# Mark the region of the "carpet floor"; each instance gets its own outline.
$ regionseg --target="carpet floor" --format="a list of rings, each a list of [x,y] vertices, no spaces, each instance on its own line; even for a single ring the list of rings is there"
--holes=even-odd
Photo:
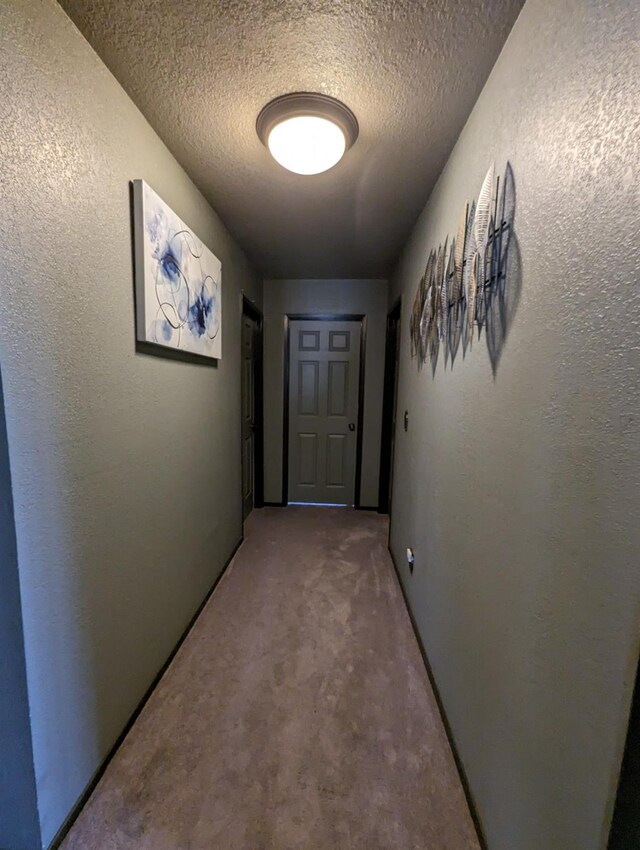
[[[245,542],[100,781],[62,845],[65,850],[393,850],[479,850],[478,841],[438,710],[386,547],[387,521],[375,513],[341,508],[288,507],[254,510],[245,527]]]

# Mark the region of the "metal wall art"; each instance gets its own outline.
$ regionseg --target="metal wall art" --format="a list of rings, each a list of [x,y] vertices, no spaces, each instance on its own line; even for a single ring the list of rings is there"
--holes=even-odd
[[[442,347],[446,365],[450,359],[452,367],[461,345],[463,356],[471,348],[476,327],[479,340],[484,329],[492,370],[495,374],[508,329],[517,307],[521,286],[520,254],[514,230],[515,204],[515,187],[512,167],[507,163],[502,185],[492,163],[484,179],[477,203],[465,204],[462,210],[456,237],[430,251],[424,273],[418,285],[410,322],[411,356],[418,359],[419,368],[429,359],[434,373]]]

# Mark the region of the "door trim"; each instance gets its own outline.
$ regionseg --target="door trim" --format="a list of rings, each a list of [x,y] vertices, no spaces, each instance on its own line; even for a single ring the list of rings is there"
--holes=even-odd
[[[254,452],[254,508],[260,508],[264,506],[264,444],[263,399],[263,312],[243,293],[242,298],[242,308],[240,328],[242,340],[242,320],[245,315],[250,317],[257,325],[257,337],[254,347],[254,395],[255,413]],[[241,517],[244,513],[243,483],[243,463],[241,450]],[[242,435],[242,402],[240,408],[240,422]],[[240,377],[242,382],[242,372]]]
[[[354,502],[354,509],[360,509],[361,494],[364,394],[367,318],[366,314],[318,313],[285,313],[284,318],[283,426],[282,477],[282,506],[286,506],[288,502],[289,442],[289,390],[290,376],[289,372],[290,346],[290,321],[326,321],[361,322],[358,400],[358,410]]]
[[[378,513],[388,514],[390,510],[389,488],[393,466],[393,458],[390,453],[393,442],[393,424],[396,412],[397,392],[396,359],[396,352],[391,352],[389,344],[389,326],[392,321],[396,321],[399,331],[401,319],[401,297],[399,297],[387,315],[387,323],[385,347],[385,362],[381,438],[378,507]],[[396,331],[396,346],[400,345],[400,336]]]

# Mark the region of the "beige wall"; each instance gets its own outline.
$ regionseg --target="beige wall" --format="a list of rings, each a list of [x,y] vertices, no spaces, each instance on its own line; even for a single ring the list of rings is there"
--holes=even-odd
[[[638,651],[640,583],[640,470],[638,352],[640,348],[638,138],[638,6],[626,1],[528,0],[392,276],[390,300],[404,294],[391,542],[491,850],[596,850],[605,846]],[[522,293],[494,379],[484,337],[452,367],[419,370],[409,354],[409,311],[430,249],[455,233],[462,203],[476,196],[492,159],[502,175],[507,159],[513,164],[517,192],[516,231],[521,253]],[[415,571],[410,576],[404,555],[407,545],[415,549]],[[410,425],[406,435],[401,426],[403,410],[409,409]]]
[[[378,503],[378,479],[381,429],[381,419],[388,284],[382,280],[269,280],[264,282],[264,375],[265,479],[265,500],[269,502],[281,502],[282,495],[284,336],[284,314],[289,313],[323,313],[365,314],[367,318],[367,340],[365,368],[365,397],[364,402],[361,495],[361,507],[376,507]]]
[[[6,0],[0,6],[0,76],[3,81],[3,119],[0,123],[2,237],[0,241],[0,348],[13,486],[35,769],[44,845],[49,843],[90,780],[238,542],[242,533],[240,482],[240,291],[260,302],[261,283],[224,226],[106,68],[53,0]],[[144,178],[223,262],[223,358],[219,364],[182,362],[135,352],[129,180]]]

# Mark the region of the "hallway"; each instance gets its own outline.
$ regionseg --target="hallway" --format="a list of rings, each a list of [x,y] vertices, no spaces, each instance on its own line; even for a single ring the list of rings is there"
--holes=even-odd
[[[387,520],[375,513],[341,509],[289,507],[255,510],[245,525],[245,541],[64,842],[63,850],[210,850],[332,848],[456,850],[479,847],[469,811],[387,549]]]

